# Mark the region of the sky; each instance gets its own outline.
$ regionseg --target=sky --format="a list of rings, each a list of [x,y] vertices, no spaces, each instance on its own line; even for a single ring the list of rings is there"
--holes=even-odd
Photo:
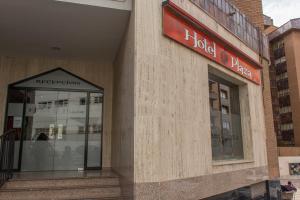
[[[280,26],[287,22],[291,19],[296,18],[300,18],[300,0],[263,0],[263,6],[264,14],[273,18],[275,27],[276,26]]]

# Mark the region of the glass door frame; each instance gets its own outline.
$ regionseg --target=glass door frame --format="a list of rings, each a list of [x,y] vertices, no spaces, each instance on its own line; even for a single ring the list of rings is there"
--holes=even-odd
[[[6,107],[4,123],[4,132],[6,127],[8,116],[8,109],[9,93],[12,89],[17,90],[23,90],[25,94],[24,93],[23,103],[22,124],[21,137],[18,158],[18,168],[13,170],[16,171],[21,171],[22,156],[23,150],[23,143],[25,135],[24,130],[25,132],[25,123],[26,107],[27,103],[26,101],[28,96],[28,91],[46,91],[69,92],[80,92],[85,93],[87,94],[86,105],[86,109],[85,130],[84,153],[84,170],[102,170],[103,156],[103,133],[104,111],[104,89],[100,87],[93,84],[92,85],[100,89],[98,90],[88,90],[66,89],[46,88],[24,87],[14,87],[13,84],[12,84],[8,86],[6,103]],[[101,126],[101,137],[100,145],[101,145],[99,154],[101,158],[100,159],[100,166],[98,167],[89,167],[87,166],[88,158],[88,138],[90,133],[89,125],[90,97],[91,93],[98,93],[103,95],[102,101]],[[83,81],[88,82],[86,81],[82,79]],[[58,171],[60,170],[55,170]]]

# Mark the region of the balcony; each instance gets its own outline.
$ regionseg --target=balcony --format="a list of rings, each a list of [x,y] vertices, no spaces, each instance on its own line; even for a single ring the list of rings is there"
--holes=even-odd
[[[222,25],[229,31],[237,37],[249,47],[260,55],[264,56],[265,58],[269,58],[269,51],[268,38],[260,31],[258,27],[255,27],[241,11],[231,4],[225,0],[189,0],[197,6],[203,10],[217,21]]]

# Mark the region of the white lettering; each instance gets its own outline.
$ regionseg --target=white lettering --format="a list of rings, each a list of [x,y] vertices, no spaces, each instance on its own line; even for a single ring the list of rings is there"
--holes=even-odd
[[[216,44],[213,42],[210,46],[206,38],[198,39],[198,34],[194,31],[193,35],[190,34],[189,30],[185,29],[185,40],[190,41],[188,40],[192,39],[194,44],[193,47],[196,48],[202,49],[207,53],[211,55],[215,58],[216,58]]]
[[[248,76],[246,77],[252,78],[252,72],[248,69],[240,64],[239,59],[237,58],[232,57],[232,63],[231,67],[234,68],[236,68],[237,72],[239,72],[243,75]]]
[[[194,47],[197,48],[198,46],[197,34],[198,33],[194,32],[194,36],[191,36],[188,30],[186,28],[185,30],[185,34],[186,32],[185,36],[185,40],[189,40],[191,37],[194,41]]]

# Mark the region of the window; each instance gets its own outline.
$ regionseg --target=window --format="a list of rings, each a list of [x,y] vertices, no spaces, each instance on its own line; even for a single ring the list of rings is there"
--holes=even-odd
[[[50,101],[46,102],[39,102],[38,105],[38,109],[40,110],[47,109],[45,108],[50,109],[51,109],[52,105],[52,102]]]
[[[42,110],[42,109],[46,108],[47,104],[47,102],[39,102],[38,105],[38,109]]]
[[[98,96],[94,97],[94,103],[97,104],[101,103],[102,101],[102,97]]]
[[[289,85],[287,77],[286,79],[284,79],[277,81],[277,87],[278,91],[285,90],[289,88]]]
[[[278,91],[278,97],[283,97],[289,95],[289,89],[283,89],[285,90]]]
[[[286,62],[286,57],[284,56],[275,60],[275,65],[279,65],[278,64]]]
[[[243,145],[241,123],[240,111],[239,92],[239,88],[238,86],[219,77],[209,73],[209,88],[210,100],[209,98],[210,106],[211,130],[213,160],[244,159]]]
[[[230,129],[230,124],[229,126],[230,123],[226,121],[223,121],[223,129]]]
[[[85,127],[83,126],[78,126],[78,134],[85,134]]]
[[[84,97],[82,98],[80,98],[80,105],[86,105],[86,98]]]
[[[280,130],[283,131],[293,130],[293,124],[291,123],[287,123],[289,124],[283,124],[280,126]]]
[[[286,96],[281,97],[278,99],[279,105],[282,109],[282,107],[287,107],[291,105],[290,96],[288,95]]]
[[[226,106],[222,106],[222,114],[227,115],[229,114],[229,108]]]
[[[291,113],[292,111],[290,106],[286,106],[286,107],[279,108],[279,112],[280,114]]]
[[[273,51],[278,50],[276,49],[284,48],[284,41],[282,40],[279,41],[273,44]]]
[[[288,78],[288,76],[287,72],[285,72],[276,76],[276,81],[277,81]]]
[[[228,96],[226,91],[222,90],[221,89],[220,95],[222,99],[228,99]]]
[[[69,100],[68,99],[64,99],[62,100],[56,100],[55,103],[56,107],[59,107],[68,106],[69,102]]]
[[[49,110],[52,106],[52,101],[48,101],[50,102],[47,102],[47,107]]]

